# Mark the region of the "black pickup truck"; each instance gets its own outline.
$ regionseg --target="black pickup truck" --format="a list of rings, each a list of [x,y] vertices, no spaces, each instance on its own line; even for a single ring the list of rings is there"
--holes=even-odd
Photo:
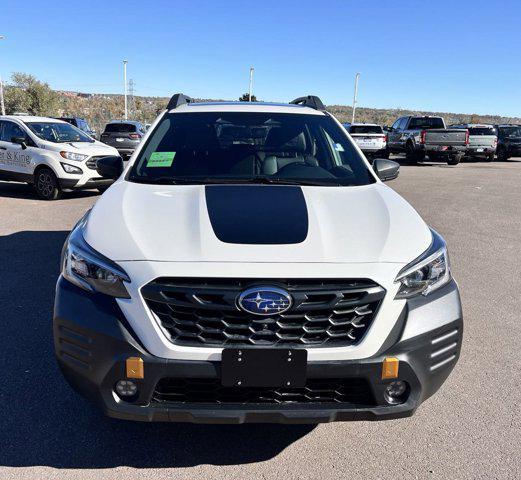
[[[387,149],[393,153],[405,153],[409,163],[414,164],[424,159],[427,154],[431,160],[444,160],[450,165],[457,165],[464,155],[469,142],[468,130],[462,129],[447,129],[443,118],[432,116],[405,116],[397,119],[388,131],[388,138]]]

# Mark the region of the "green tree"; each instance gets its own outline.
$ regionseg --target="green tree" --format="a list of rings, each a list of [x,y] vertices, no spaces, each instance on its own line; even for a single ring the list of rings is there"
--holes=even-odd
[[[250,101],[249,100],[249,93],[244,93],[239,99],[239,101],[246,102]],[[256,96],[252,94],[251,99],[251,101],[256,102],[257,100]]]
[[[11,79],[11,84],[8,88],[6,94],[6,111],[10,113],[19,112],[26,112],[35,115],[50,116],[54,116],[58,114],[59,100],[59,95],[50,88],[48,84],[37,80],[33,75],[17,72],[12,74]]]

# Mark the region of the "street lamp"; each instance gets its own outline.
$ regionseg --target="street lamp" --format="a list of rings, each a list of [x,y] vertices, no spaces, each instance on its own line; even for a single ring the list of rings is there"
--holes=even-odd
[[[5,115],[4,92],[3,94],[3,84],[2,79],[0,74],[0,106],[1,114],[4,115]],[[0,35],[0,40],[2,40],[6,38],[4,35]]]

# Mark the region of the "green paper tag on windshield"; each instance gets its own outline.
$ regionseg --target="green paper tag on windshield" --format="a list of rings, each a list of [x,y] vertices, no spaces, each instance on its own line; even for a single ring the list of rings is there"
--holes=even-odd
[[[146,167],[169,167],[172,165],[176,152],[153,152],[147,162]]]

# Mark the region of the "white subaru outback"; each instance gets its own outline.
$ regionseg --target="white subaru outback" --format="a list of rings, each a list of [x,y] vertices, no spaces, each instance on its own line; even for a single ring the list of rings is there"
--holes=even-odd
[[[372,168],[341,125],[315,96],[302,97],[288,104],[238,103],[196,103],[178,93],[153,125],[125,171],[120,158],[104,158],[97,163],[101,175],[118,179],[71,231],[64,247],[54,309],[54,335],[57,360],[69,383],[113,417],[150,421],[229,422],[322,422],[358,419],[383,419],[408,416],[444,382],[459,357],[463,327],[459,291],[451,275],[445,242],[405,200],[381,182],[398,176],[398,163],[377,158]]]
[[[66,122],[51,118],[28,116],[0,116],[0,180],[26,182],[33,185],[39,197],[46,200],[53,200],[59,198],[63,190],[97,188],[103,192],[114,180],[100,177],[95,164],[99,158],[119,155],[116,149],[93,139],[82,131]]]

